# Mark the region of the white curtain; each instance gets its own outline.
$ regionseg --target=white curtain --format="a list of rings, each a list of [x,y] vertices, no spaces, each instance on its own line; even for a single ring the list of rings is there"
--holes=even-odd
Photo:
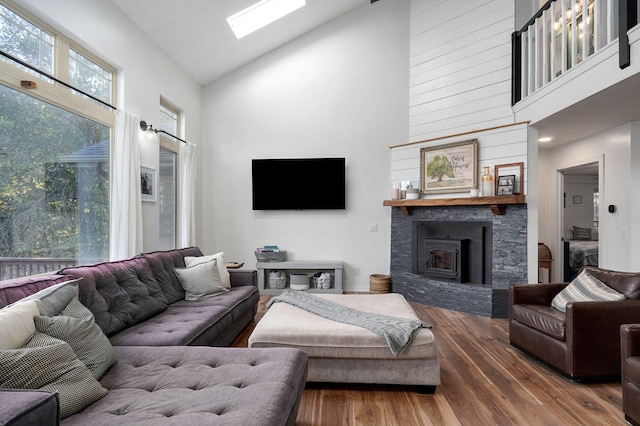
[[[189,143],[184,143],[180,145],[178,174],[179,172],[178,225],[178,247],[187,247],[196,245],[195,226],[195,196],[196,174],[196,145]]]
[[[138,138],[141,132],[139,125],[139,118],[125,111],[117,110],[116,118],[115,138],[112,138],[111,147],[110,181],[111,187],[110,256],[111,260],[125,259],[140,253],[142,249],[142,208],[140,182],[140,155]]]

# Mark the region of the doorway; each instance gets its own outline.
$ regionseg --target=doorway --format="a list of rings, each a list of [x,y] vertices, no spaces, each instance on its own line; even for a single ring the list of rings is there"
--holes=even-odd
[[[562,276],[564,283],[573,280],[583,266],[598,266],[599,262],[600,211],[601,188],[600,181],[600,162],[593,162],[560,170],[562,185],[562,198],[559,221],[561,230]]]

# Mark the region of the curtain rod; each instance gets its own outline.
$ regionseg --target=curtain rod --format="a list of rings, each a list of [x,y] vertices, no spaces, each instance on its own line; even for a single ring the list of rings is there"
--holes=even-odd
[[[152,124],[148,124],[146,121],[142,120],[139,124],[142,131],[151,131],[157,133],[155,134],[162,133],[168,135],[168,136],[180,141],[186,144],[188,144],[188,142],[162,129],[154,129]]]
[[[0,55],[1,55],[31,70],[68,88],[78,92],[101,104],[114,110],[116,110],[116,107],[88,93],[69,84],[39,69],[34,66],[23,61],[7,53],[0,49]]]
[[[163,133],[169,136],[186,144],[188,144],[188,142],[164,130],[160,129],[152,129],[157,133]]]

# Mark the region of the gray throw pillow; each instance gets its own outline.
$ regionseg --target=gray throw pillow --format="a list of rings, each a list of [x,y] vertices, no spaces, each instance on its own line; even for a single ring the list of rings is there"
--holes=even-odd
[[[566,306],[569,302],[592,301],[614,301],[625,300],[626,296],[609,287],[593,276],[586,271],[582,271],[571,283],[555,296],[552,302],[552,306],[559,311],[566,312]]]
[[[228,292],[229,290],[223,286],[217,267],[217,263],[216,258],[212,260],[189,267],[181,268],[174,268],[176,275],[185,291],[185,300],[197,300]]]
[[[47,392],[59,392],[61,417],[66,417],[77,412],[106,395],[108,391],[101,386],[84,364],[80,361],[67,343],[42,333],[36,332],[29,342],[23,347],[19,349],[0,351],[0,388],[21,389],[39,389]]]
[[[100,379],[109,368],[117,361],[115,353],[110,342],[96,323],[93,315],[76,297],[71,300],[60,315],[52,317],[44,316],[36,316],[34,319],[36,330],[67,342],[80,360],[84,363],[91,372],[94,378]]]
[[[82,278],[66,281],[46,288],[26,297],[20,300],[40,300],[39,310],[41,315],[48,316],[54,316],[59,314],[68,304],[73,298],[79,295],[78,282]]]
[[[592,239],[592,232],[591,228],[586,228],[575,226],[573,226],[573,239],[575,240],[579,240],[588,241]]]

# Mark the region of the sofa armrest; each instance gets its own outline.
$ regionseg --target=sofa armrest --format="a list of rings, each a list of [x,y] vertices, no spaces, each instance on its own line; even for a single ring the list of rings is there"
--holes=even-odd
[[[0,389],[0,399],[2,402],[0,405],[0,425],[15,426],[25,426],[40,425],[47,426],[60,424],[59,401],[58,394],[35,390]]]
[[[229,269],[231,284],[232,287],[245,286],[253,286],[257,287],[257,271],[248,269],[247,270],[241,269]]]
[[[640,300],[624,300],[622,301],[592,302],[572,302],[567,304],[566,317],[566,326],[567,334],[566,338],[567,346],[576,354],[590,354],[589,358],[601,363],[619,366],[621,353],[620,328],[622,324],[640,323]]]
[[[552,284],[534,284],[512,285],[509,292],[510,296],[510,305],[522,304],[541,305],[545,305],[550,306],[554,297],[568,285],[568,283],[554,283]]]
[[[621,359],[623,360],[630,357],[640,356],[640,324],[624,324],[620,326],[621,355]]]

